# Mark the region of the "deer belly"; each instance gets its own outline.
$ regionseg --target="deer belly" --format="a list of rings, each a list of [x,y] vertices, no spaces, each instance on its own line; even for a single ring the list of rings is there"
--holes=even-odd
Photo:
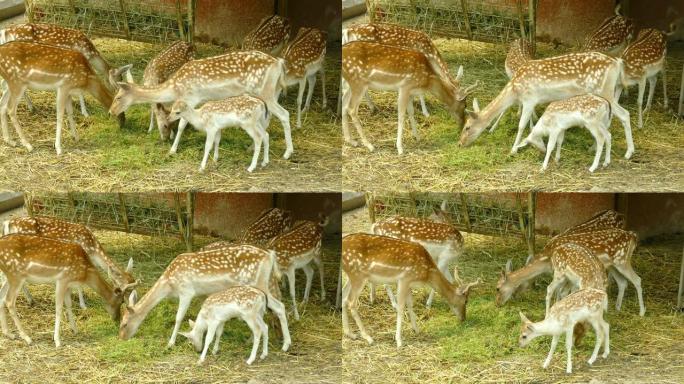
[[[295,257],[293,262],[295,269],[297,269],[301,268],[310,263],[315,253],[315,248],[310,249],[310,250],[300,254]]]
[[[196,295],[206,295],[222,291],[233,286],[252,283],[254,279],[251,274],[247,274],[239,273],[237,276],[233,275],[218,275],[207,277],[202,277],[201,279],[197,279],[192,282],[192,289]]]
[[[368,277],[371,282],[376,283],[395,283],[406,275],[409,271],[406,266],[400,266],[376,262],[371,262],[368,267]]]
[[[59,75],[53,74],[35,69],[31,69],[28,73],[27,78],[27,84],[30,89],[35,90],[47,91],[48,90],[54,90],[64,85],[68,81],[73,79],[69,76]]]
[[[453,257],[453,252],[449,252],[452,248],[450,243],[442,243],[426,241],[415,241],[422,245],[430,255],[435,262],[442,258],[446,257],[451,258]]]

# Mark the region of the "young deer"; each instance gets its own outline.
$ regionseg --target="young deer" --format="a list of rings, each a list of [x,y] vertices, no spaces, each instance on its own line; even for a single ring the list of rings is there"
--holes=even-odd
[[[283,56],[285,60],[285,83],[287,86],[298,84],[299,86],[297,102],[297,127],[301,128],[301,113],[307,111],[309,108],[316,80],[316,74],[320,72],[321,77],[323,102],[321,107],[325,108],[326,104],[324,60],[326,55],[327,33],[315,28],[311,28],[301,27],[294,39],[285,50]],[[308,92],[304,108],[301,107],[306,83],[308,83]]]
[[[112,277],[116,287],[125,293],[128,289],[132,289],[137,283],[130,273],[133,267],[133,260],[131,256],[125,270],[120,268],[112,259],[108,257],[102,246],[87,226],[69,222],[49,217],[36,216],[32,217],[16,217],[3,222],[3,234],[6,235],[15,233],[39,236],[74,243],[80,245],[88,256],[89,260],[96,266],[105,271]],[[82,289],[78,286],[80,308],[86,308]],[[34,302],[28,291],[24,286],[24,292],[30,302]]]
[[[616,93],[616,100],[619,99],[623,86],[626,87],[638,84],[639,89],[638,94],[637,106],[638,112],[638,128],[643,127],[642,114],[650,109],[652,100],[654,94],[658,73],[662,73],[663,81],[663,89],[664,103],[666,110],[668,107],[665,60],[667,52],[667,41],[663,32],[651,28],[641,30],[636,40],[626,48],[621,57],[624,62],[624,76],[625,80],[623,84],[619,84]],[[645,108],[643,108],[643,98],[647,79],[649,83],[649,92]]]
[[[192,108],[206,101],[223,99],[234,96],[239,96],[246,93],[262,99],[270,112],[280,120],[284,128],[286,147],[284,158],[288,159],[293,151],[288,113],[277,101],[280,90],[284,87],[284,60],[274,58],[264,53],[256,51],[233,52],[221,55],[187,62],[163,83],[152,87],[142,87],[134,84],[120,83],[120,88],[110,109],[111,115],[126,111],[132,104],[147,103],[170,103],[181,100]],[[179,124],[178,131],[170,151],[171,154],[175,154],[187,121],[182,119]]]
[[[366,139],[358,117],[358,108],[362,98],[368,89],[398,91],[398,128],[396,144],[398,153],[403,154],[403,146],[402,142],[405,112],[408,112],[414,138],[418,136],[411,97],[429,92],[445,103],[460,125],[462,124],[466,98],[477,85],[477,83],[463,90],[435,62],[419,51],[389,45],[360,41],[356,41],[343,45],[342,76],[350,88],[343,94],[343,106],[342,125],[345,141],[354,147],[358,144],[352,140],[349,131],[349,117],[355,126],[362,142],[371,151],[375,150],[373,145]]]
[[[496,117],[515,104],[522,104],[522,112],[515,141],[511,153],[516,153],[526,126],[536,105],[565,99],[590,92],[603,97],[610,102],[613,114],[621,121],[624,127],[628,147],[625,158],[629,159],[634,151],[629,116],[629,112],[618,104],[615,95],[616,86],[622,79],[622,61],[597,52],[572,53],[550,58],[529,61],[517,70],[509,82],[492,102],[480,112],[478,104],[474,101],[475,112],[468,112],[468,118],[462,132],[459,144],[465,146],[472,144]]]
[[[291,27],[289,19],[278,15],[271,15],[263,18],[257,27],[246,35],[243,42],[242,50],[255,50],[260,51],[275,57],[279,56],[281,52],[289,40]]]
[[[532,53],[532,48],[527,39],[518,38],[511,42],[505,61],[505,70],[509,79],[511,79],[518,69],[530,60],[533,60]],[[490,129],[490,132],[494,132],[498,124],[504,113],[501,113],[498,117]],[[533,110],[530,122],[530,129],[534,121],[538,119],[535,112]],[[521,105],[518,109],[519,114],[518,119],[522,110]]]
[[[449,264],[457,259],[463,253],[463,237],[459,231],[451,225],[426,219],[396,216],[373,224],[370,231],[376,235],[381,235],[418,243],[424,247],[434,260],[438,268],[444,275],[450,283],[454,283],[456,277],[449,272]],[[389,285],[385,285],[393,306],[397,305]],[[430,292],[426,305],[429,309],[434,298],[435,289]],[[371,303],[374,295],[374,289],[371,284]]]
[[[615,228],[624,230],[626,227],[626,220],[624,215],[611,209],[607,209],[597,213],[589,219],[579,224],[567,228],[560,236],[569,234],[587,232],[605,229]]]
[[[288,231],[292,226],[292,212],[278,208],[270,208],[263,211],[244,231],[239,240],[240,243],[257,245],[258,246],[263,246],[267,245],[269,241],[279,235]]]
[[[348,311],[352,314],[362,336],[370,345],[374,341],[367,333],[357,311],[358,298],[366,282],[376,283],[397,283],[397,324],[395,337],[398,348],[402,346],[401,327],[405,305],[407,305],[412,327],[417,333],[416,315],[413,311],[411,288],[416,286],[429,285],[446,298],[452,311],[461,321],[465,320],[467,303],[470,287],[477,285],[479,281],[459,286],[449,282],[422,245],[416,243],[377,235],[359,233],[345,236],[342,241],[342,268],[348,279],[343,290],[342,318],[345,337],[353,339],[357,338],[349,327]]]
[[[564,139],[565,131],[573,127],[582,126],[586,128],[595,139],[595,154],[593,162],[588,171],[593,173],[598,167],[604,144],[606,149],[603,165],[605,167],[610,163],[611,143],[611,135],[609,131],[611,120],[611,106],[609,101],[603,97],[592,94],[586,94],[550,103],[542,116],[533,127],[530,134],[515,148],[519,149],[531,144],[545,154],[545,156],[541,170],[545,171],[554,148],[556,148],[555,161],[559,163],[562,144]],[[542,139],[545,135],[550,139],[545,147]]]
[[[187,62],[194,59],[195,52],[195,48],[193,44],[183,41],[177,41],[161,52],[150,61],[145,68],[143,76],[143,86],[148,87],[158,86],[164,82],[182,66]],[[153,103],[150,109],[150,123],[148,133],[152,132],[154,126],[155,116],[161,140],[166,140],[170,135],[170,131],[168,127],[167,114],[162,104],[158,103]]]
[[[267,298],[266,294],[258,288],[247,286],[235,286],[209,296],[204,302],[195,322],[188,320],[191,327],[191,332],[181,332],[179,334],[189,339],[197,352],[202,351],[198,364],[204,363],[210,344],[214,340],[213,354],[217,355],[219,348],[219,343],[222,335],[225,322],[233,318],[239,318],[245,322],[252,331],[253,339],[253,344],[250,356],[246,361],[248,365],[252,364],[256,358],[260,340],[263,338],[262,354],[259,359],[264,359],[268,353],[268,327],[263,319],[266,308]],[[206,330],[206,336],[203,343],[203,337]]]
[[[115,322],[120,320],[120,307],[123,302],[123,292],[118,288],[112,288],[101,277],[81,246],[76,244],[32,235],[12,234],[0,238],[0,270],[6,275],[6,281],[0,290],[0,323],[4,336],[14,339],[14,335],[9,330],[7,322],[5,308],[8,309],[21,338],[29,345],[32,341],[23,328],[16,311],[15,304],[18,293],[24,283],[54,283],[56,288],[55,299],[55,325],[53,339],[57,348],[61,346],[60,327],[63,305],[65,305],[70,326],[73,331],[77,331],[72,310],[71,299],[69,292],[72,287],[86,284],[105,300],[105,308]]]
[[[130,304],[124,311],[119,331],[119,339],[126,340],[134,336],[142,322],[152,309],[165,298],[174,297],[180,299],[174,327],[168,346],[175,345],[176,337],[186,312],[195,296],[206,295],[222,291],[235,285],[250,285],[263,291],[268,297],[268,306],[279,318],[284,338],[283,351],[287,351],[291,343],[284,305],[270,293],[269,282],[272,274],[278,275],[275,253],[250,245],[235,245],[230,247],[220,248],[215,250],[181,254],[173,260],[152,287],[136,304],[131,297]]]
[[[609,325],[603,318],[603,314],[607,307],[607,295],[604,290],[588,288],[580,290],[567,296],[553,305],[543,321],[532,323],[521,311],[519,314],[522,322],[519,343],[520,347],[525,347],[536,337],[547,335],[552,336],[552,341],[549,353],[543,365],[545,369],[549,366],[560,336],[565,333],[567,360],[566,373],[572,373],[572,359],[573,331],[576,324],[585,322],[591,324],[596,334],[596,341],[592,355],[588,361],[590,365],[594,363],[597,357],[600,346],[603,344],[603,358],[607,358],[610,351],[609,346]]]
[[[206,133],[204,155],[199,169],[200,173],[205,170],[210,151],[213,145],[214,151],[214,162],[218,161],[220,139],[222,130],[229,127],[239,127],[243,130],[252,138],[254,145],[252,161],[246,171],[251,172],[256,168],[262,144],[264,149],[262,167],[266,166],[269,161],[269,135],[266,130],[270,121],[269,113],[266,104],[260,99],[246,94],[239,96],[231,97],[217,101],[209,101],[196,110],[181,99],[174,103],[168,117],[169,122],[182,118],[190,123],[198,130]]]
[[[605,19],[603,23],[590,35],[587,38],[584,47],[584,51],[594,51],[606,53],[612,56],[618,56],[625,48],[633,36],[635,29],[633,20],[624,17],[619,13],[621,5],[619,3],[615,9],[615,15]]]
[[[294,310],[294,315],[296,320],[300,319],[296,302],[295,283],[295,271],[302,268],[306,276],[306,283],[303,302],[308,302],[314,272],[311,263],[315,264],[319,272],[321,288],[321,300],[325,300],[324,272],[321,257],[321,246],[324,228],[328,222],[328,217],[322,217],[318,224],[307,220],[296,225],[291,230],[272,239],[265,248],[275,250],[279,271],[287,277]]]
[[[85,92],[90,93],[105,107],[109,107],[112,103],[112,94],[107,87],[93,70],[89,62],[84,55],[77,51],[54,46],[28,42],[15,41],[0,45],[0,76],[8,83],[8,91],[4,93],[0,101],[0,115],[4,141],[13,147],[15,143],[10,139],[7,124],[7,116],[8,108],[15,129],[22,143],[31,152],[33,148],[24,135],[18,122],[16,112],[18,103],[24,93],[28,89],[47,90],[55,90],[57,95],[56,104],[57,114],[55,148],[58,155],[62,154],[61,139],[62,124],[65,109],[73,138],[78,141],[70,96],[81,95]],[[117,113],[120,127],[124,122],[124,115]]]

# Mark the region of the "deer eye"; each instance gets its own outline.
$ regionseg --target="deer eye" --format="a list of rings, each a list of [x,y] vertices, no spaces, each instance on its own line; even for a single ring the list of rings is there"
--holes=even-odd
[[[525,339],[528,337],[526,335],[522,335],[522,338]]]

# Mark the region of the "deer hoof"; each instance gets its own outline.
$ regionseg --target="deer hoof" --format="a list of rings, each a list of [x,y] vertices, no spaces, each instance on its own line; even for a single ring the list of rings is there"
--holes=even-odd
[[[352,332],[348,332],[350,333],[345,333],[344,336],[352,340],[356,340],[358,338],[356,334]]]
[[[4,140],[6,144],[12,147],[16,147],[16,145],[17,145],[15,141],[8,139],[6,139]]]
[[[33,151],[33,148],[31,144],[29,143],[23,143],[23,144],[29,153]]]
[[[290,158],[293,152],[293,150],[289,149],[287,149],[284,154],[283,157],[283,158],[287,160],[288,159]]]
[[[283,353],[284,352],[288,351],[290,347],[290,343],[284,343],[282,349]]]

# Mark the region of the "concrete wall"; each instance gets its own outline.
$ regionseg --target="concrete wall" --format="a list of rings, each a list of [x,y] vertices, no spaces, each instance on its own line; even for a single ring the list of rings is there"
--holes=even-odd
[[[537,10],[537,36],[542,41],[546,41],[556,40],[566,44],[574,44],[584,41],[586,35],[590,33],[603,22],[603,20],[613,14],[615,5],[615,0],[539,0]]]
[[[641,239],[668,233],[684,233],[684,193],[654,193],[650,194],[642,193],[626,194],[626,205],[623,201],[619,210],[626,211],[627,217],[628,227],[632,230],[636,231]]]

